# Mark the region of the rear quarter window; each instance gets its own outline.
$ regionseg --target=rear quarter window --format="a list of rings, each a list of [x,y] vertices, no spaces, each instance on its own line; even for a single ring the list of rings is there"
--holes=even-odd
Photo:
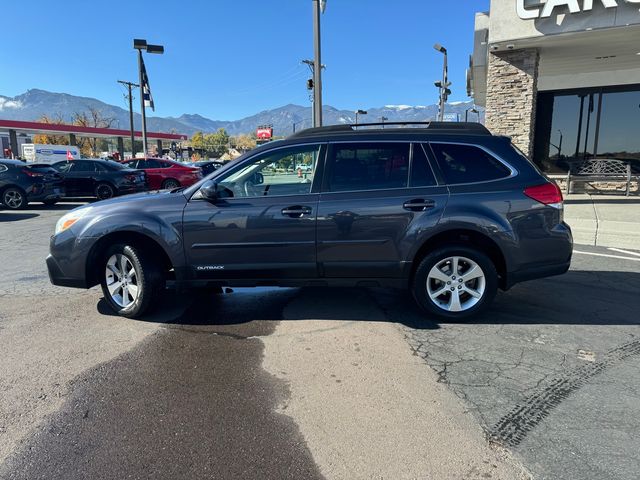
[[[499,160],[481,148],[471,145],[430,143],[430,145],[447,184],[459,184],[483,182],[497,180],[511,176],[511,170]]]

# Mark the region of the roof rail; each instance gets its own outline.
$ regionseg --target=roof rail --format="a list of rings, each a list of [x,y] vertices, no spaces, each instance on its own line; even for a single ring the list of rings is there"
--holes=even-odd
[[[414,121],[402,121],[400,122],[358,123],[359,124],[345,124],[311,128],[300,131],[290,136],[289,138],[297,138],[335,133],[348,133],[352,132],[374,130],[371,127],[382,127],[375,130],[380,130],[389,127],[401,127],[392,129],[397,132],[401,128],[415,125],[422,129],[431,130],[447,131],[458,133],[469,133],[485,135],[491,135],[490,131],[482,124],[473,122],[458,122]]]

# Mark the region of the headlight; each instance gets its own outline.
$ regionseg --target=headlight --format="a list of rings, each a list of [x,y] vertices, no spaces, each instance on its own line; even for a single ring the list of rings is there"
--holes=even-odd
[[[60,218],[56,224],[55,231],[54,235],[56,235],[66,230],[76,223],[79,220],[89,213],[92,208],[88,207],[72,211],[66,214]]]

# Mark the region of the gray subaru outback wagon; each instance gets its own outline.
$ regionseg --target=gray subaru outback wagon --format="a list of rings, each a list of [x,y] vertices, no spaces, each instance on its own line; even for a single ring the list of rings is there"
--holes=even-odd
[[[494,136],[482,124],[432,123],[422,125],[341,125],[305,130],[290,137],[261,146],[215,172],[189,188],[133,195],[95,203],[74,210],[60,218],[51,241],[47,264],[52,284],[86,289],[100,283],[107,303],[123,317],[139,317],[152,307],[171,279],[179,290],[207,286],[372,286],[409,289],[426,314],[460,320],[487,309],[499,288],[506,290],[518,282],[565,273],[570,265],[573,235],[563,220],[563,198],[558,186],[547,178],[504,137]]]

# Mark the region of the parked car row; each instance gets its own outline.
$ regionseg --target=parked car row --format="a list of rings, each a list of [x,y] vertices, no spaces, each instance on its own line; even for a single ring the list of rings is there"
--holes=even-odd
[[[147,158],[118,162],[107,160],[89,159],[61,161],[52,164],[30,163],[14,160],[0,160],[0,203],[9,209],[21,209],[31,202],[42,202],[46,205],[52,205],[64,198],[92,197],[103,200],[122,195],[160,189],[171,189],[190,186],[204,177],[200,168],[184,165],[170,160]]]

